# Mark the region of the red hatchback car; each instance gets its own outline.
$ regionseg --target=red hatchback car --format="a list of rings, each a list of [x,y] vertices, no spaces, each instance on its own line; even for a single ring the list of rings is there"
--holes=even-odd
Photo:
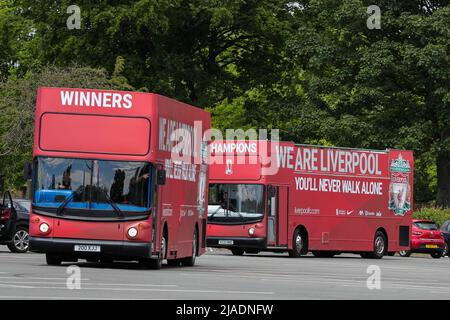
[[[399,251],[400,256],[407,257],[412,253],[428,253],[434,258],[441,258],[446,250],[446,243],[444,238],[441,232],[438,227],[433,221],[429,220],[413,219],[412,228],[411,246],[410,250],[406,251]]]

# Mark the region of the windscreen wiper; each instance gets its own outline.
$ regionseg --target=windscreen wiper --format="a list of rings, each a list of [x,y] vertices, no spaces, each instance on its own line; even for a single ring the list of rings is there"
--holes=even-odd
[[[57,215],[61,215],[63,211],[66,207],[75,197],[76,196],[80,195],[84,192],[84,188],[81,188],[80,186],[80,188],[76,190],[67,198],[65,200],[57,209],[56,212]]]
[[[240,212],[228,209],[226,210],[230,211],[234,213],[237,213],[243,222],[244,220],[245,222],[245,218],[244,217]]]
[[[124,217],[124,215],[120,208],[114,203],[106,191],[102,188],[98,188],[98,190],[102,190],[101,191],[105,196],[106,199],[111,206],[118,215],[120,217]]]
[[[208,215],[208,219],[214,218],[213,217],[214,215],[218,213],[220,209],[224,209],[224,210],[226,209],[221,207],[223,206],[219,205],[219,206],[209,217]]]

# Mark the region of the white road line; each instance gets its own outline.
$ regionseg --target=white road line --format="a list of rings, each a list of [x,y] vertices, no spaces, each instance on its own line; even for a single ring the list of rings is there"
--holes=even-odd
[[[83,282],[86,280],[82,279],[81,278],[81,283],[84,287],[85,285],[92,286],[119,286],[140,287],[170,287],[168,288],[178,287],[177,285],[153,284],[132,284],[102,283],[97,283]],[[62,282],[55,282],[51,283],[47,282],[29,281],[20,281],[10,282],[0,281],[0,285],[13,284],[47,284],[56,285],[60,284],[65,286],[66,285],[66,281]]]
[[[82,288],[75,291],[91,290],[104,291],[126,291],[149,292],[172,292],[195,293],[206,293],[229,294],[243,294],[264,295],[272,295],[276,293],[271,292],[239,291],[217,290],[204,290],[182,289],[169,289],[135,288],[92,288],[80,287]],[[31,287],[28,289],[47,289],[66,290],[70,290],[65,287],[56,287],[45,286],[41,287]]]
[[[15,284],[8,284],[0,283],[0,287],[15,288],[31,289],[35,287],[29,286],[22,286]]]
[[[112,297],[108,298],[100,297],[102,298],[94,297],[89,297],[65,296],[67,297],[61,296],[15,296],[11,295],[13,296],[0,296],[0,299],[8,299],[21,300],[25,299],[38,300],[66,300],[64,299],[73,300],[127,300],[172,300],[174,299],[160,298],[150,298],[152,299],[144,298],[120,298]]]
[[[68,277],[54,278],[36,277],[14,277],[12,276],[8,277],[4,276],[0,276],[0,282],[2,278],[3,279],[7,279],[24,280],[66,280],[67,278]],[[81,279],[84,281],[88,281],[91,279],[85,278]]]

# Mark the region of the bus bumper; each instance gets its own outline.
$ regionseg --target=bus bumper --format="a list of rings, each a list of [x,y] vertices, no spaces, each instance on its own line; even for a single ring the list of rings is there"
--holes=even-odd
[[[103,256],[119,258],[151,258],[152,247],[151,243],[143,242],[120,241],[102,240],[95,240],[55,238],[50,238],[30,237],[30,251],[38,253],[51,253],[78,258],[99,256]],[[100,252],[81,252],[75,251],[75,245],[91,245],[100,246]]]
[[[245,248],[264,249],[266,246],[266,238],[257,238],[235,237],[207,237],[207,247],[226,248],[232,248],[234,247]]]

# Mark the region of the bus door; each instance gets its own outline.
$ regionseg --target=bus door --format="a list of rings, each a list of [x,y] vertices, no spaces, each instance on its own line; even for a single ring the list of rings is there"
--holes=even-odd
[[[268,186],[268,204],[267,227],[267,246],[287,246],[287,230],[288,186]]]

